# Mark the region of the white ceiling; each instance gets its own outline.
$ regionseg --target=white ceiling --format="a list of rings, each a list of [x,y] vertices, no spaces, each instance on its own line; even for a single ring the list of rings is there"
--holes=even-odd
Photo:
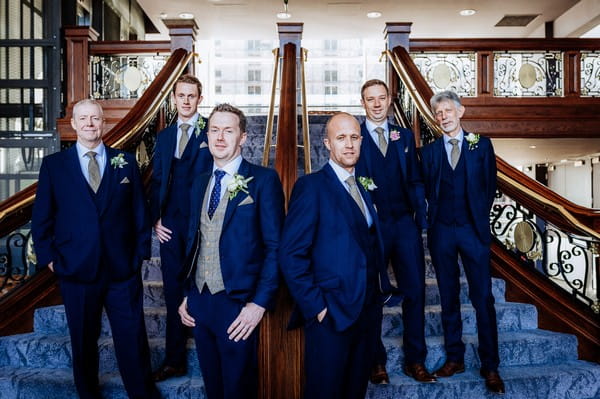
[[[376,0],[331,0],[327,1],[311,0],[289,0],[288,5],[292,18],[284,22],[304,22],[303,39],[332,38],[383,38],[383,31],[386,22],[413,22],[411,37],[419,38],[432,37],[438,38],[453,37],[543,37],[545,22],[555,20],[576,4],[578,0]],[[242,38],[263,39],[277,39],[276,22],[282,22],[275,17],[277,13],[283,11],[284,5],[283,0],[137,0],[162,34],[167,32],[160,19],[160,13],[166,13],[169,18],[177,18],[181,12],[193,13],[199,28],[198,39],[238,39]],[[505,15],[540,14],[525,27],[495,27],[496,22]],[[474,9],[478,12],[474,16],[463,17],[457,13],[463,9]],[[383,15],[377,19],[368,19],[365,14],[370,11],[379,11]],[[597,0],[581,0],[593,3]]]
[[[559,163],[563,160],[570,162],[577,160],[600,156],[600,138],[588,139],[578,138],[576,139],[494,139],[492,140],[496,154],[500,156],[509,163],[516,166],[527,166],[548,163],[552,164]],[[536,148],[529,148],[534,145]]]

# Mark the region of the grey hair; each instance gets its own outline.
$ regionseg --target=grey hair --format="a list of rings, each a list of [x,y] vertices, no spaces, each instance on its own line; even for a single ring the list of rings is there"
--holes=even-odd
[[[102,118],[104,118],[103,113],[103,109],[100,103],[93,99],[83,99],[79,101],[73,106],[72,113],[73,117],[74,116],[79,108],[84,105],[93,105],[97,106],[100,111]]]
[[[430,105],[433,112],[435,112],[435,107],[440,103],[448,100],[453,101],[458,108],[462,105],[459,96],[455,92],[447,90],[448,91],[443,91],[436,94],[430,99]]]

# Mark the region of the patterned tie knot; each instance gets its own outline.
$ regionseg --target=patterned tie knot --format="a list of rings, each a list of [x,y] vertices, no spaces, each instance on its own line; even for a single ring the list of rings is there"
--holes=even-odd
[[[90,158],[88,159],[95,159],[95,156],[98,154],[94,151],[89,151],[85,154]]]
[[[223,178],[226,173],[225,171],[218,169],[217,168],[214,172],[215,177],[216,181],[216,182],[220,182],[222,178]]]
[[[215,179],[215,183],[210,196],[209,201],[208,215],[211,220],[215,212],[221,199],[221,181],[226,173],[225,171],[218,169],[217,168],[214,172]]]
[[[453,138],[449,140],[449,143],[453,146],[457,146],[458,144],[458,139]]]

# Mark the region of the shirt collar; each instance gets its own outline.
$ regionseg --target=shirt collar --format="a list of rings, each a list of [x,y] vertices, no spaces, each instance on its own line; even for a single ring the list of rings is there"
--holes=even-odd
[[[350,176],[354,176],[354,173],[350,173],[345,169],[340,166],[332,160],[330,158],[328,162],[332,168],[334,172],[338,178],[342,183],[345,183],[347,178]]]
[[[80,158],[87,158],[86,154],[90,151],[94,151],[97,155],[97,157],[104,158],[106,150],[105,151],[105,146],[102,141],[97,147],[90,149],[84,147],[81,143],[77,142],[75,143],[79,159]]]
[[[219,168],[213,163],[213,174],[216,169],[219,169],[225,171],[229,176],[233,176],[238,171],[243,159],[243,158],[240,154],[223,167]]]
[[[451,137],[446,134],[443,135],[444,144],[447,145],[449,144],[449,140],[453,138],[458,140],[458,144],[460,148],[461,145],[464,137],[464,132],[461,127],[459,132],[455,137]]]
[[[365,120],[365,125],[369,133],[373,133],[374,129],[378,127],[382,127],[385,131],[385,132],[389,132],[389,128],[387,120],[385,120],[382,124],[378,125],[373,122],[367,118]]]
[[[181,125],[181,124],[185,123],[190,124],[194,128],[199,118],[199,114],[196,112],[189,120],[185,122],[181,120],[178,117],[177,124],[177,128],[179,129]]]

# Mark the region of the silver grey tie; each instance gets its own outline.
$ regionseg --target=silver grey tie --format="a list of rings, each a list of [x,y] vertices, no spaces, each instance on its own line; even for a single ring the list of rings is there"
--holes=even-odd
[[[88,182],[94,193],[96,193],[100,185],[101,180],[99,166],[97,161],[95,157],[97,155],[95,151],[90,151],[85,154],[89,157],[88,170],[89,180]]]
[[[374,129],[375,131],[378,135],[378,145],[381,152],[385,157],[387,150],[387,148],[388,144],[385,137],[385,131],[382,127],[378,127]]]
[[[366,218],[366,213],[362,200],[360,193],[357,186],[356,181],[354,176],[350,176],[344,181],[348,184],[349,188],[349,192],[361,211],[364,217]]]
[[[184,152],[186,146],[189,140],[188,133],[188,131],[191,126],[190,124],[184,123],[179,126],[181,127],[180,128],[182,133],[179,140],[179,158],[181,158]]]
[[[460,156],[460,150],[458,144],[458,140],[453,138],[449,140],[449,142],[452,146],[451,155],[450,153],[451,165],[453,171],[458,163]]]

